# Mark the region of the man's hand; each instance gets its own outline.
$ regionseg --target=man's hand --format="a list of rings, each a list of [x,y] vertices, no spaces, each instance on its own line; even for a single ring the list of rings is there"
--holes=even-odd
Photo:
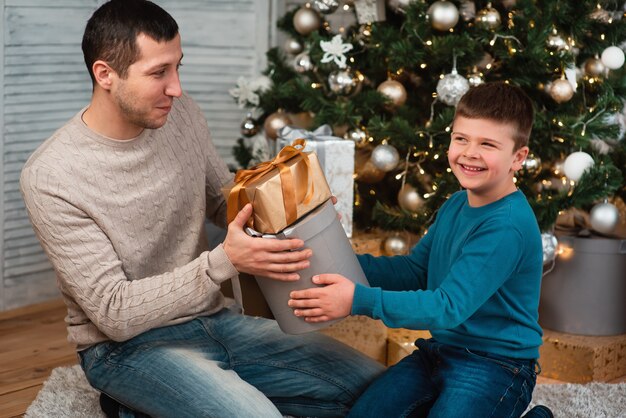
[[[243,229],[252,213],[252,206],[248,203],[237,215],[235,219],[229,224],[226,237],[223,244],[225,251],[231,262],[238,271],[278,280],[289,281],[299,280],[299,276],[296,272],[309,267],[308,259],[312,254],[311,249],[302,249],[304,242],[299,239],[291,239],[287,240],[256,238],[248,236]]]
[[[322,322],[345,317],[349,315],[351,311],[354,296],[355,284],[351,281],[343,276],[336,274],[323,274],[312,277],[312,281],[316,284],[326,286],[295,291],[290,292],[290,298],[288,305],[293,308],[296,316],[303,317],[308,322]]]

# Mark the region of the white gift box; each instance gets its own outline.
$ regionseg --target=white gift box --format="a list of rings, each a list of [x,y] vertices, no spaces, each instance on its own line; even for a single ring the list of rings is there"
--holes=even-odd
[[[305,151],[311,151],[316,153],[332,194],[338,198],[334,209],[341,215],[341,223],[348,238],[352,238],[353,224],[354,181],[355,145],[353,141],[340,138],[332,135],[332,128],[328,125],[322,125],[313,132],[289,127],[282,128],[279,132],[279,147],[292,143],[296,139],[302,138],[306,139],[306,146]]]

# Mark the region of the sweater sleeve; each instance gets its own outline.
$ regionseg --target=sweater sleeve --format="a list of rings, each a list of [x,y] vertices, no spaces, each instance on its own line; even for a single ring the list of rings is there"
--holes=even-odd
[[[376,319],[380,319],[389,327],[404,327],[414,329],[448,329],[458,326],[479,309],[516,270],[520,257],[520,250],[523,246],[521,233],[509,225],[499,222],[485,224],[478,233],[470,237],[463,247],[461,254],[453,263],[439,286],[428,290],[394,291],[356,286],[352,313],[366,315]]]
[[[34,168],[27,165],[22,172],[20,184],[27,211],[34,229],[55,270],[61,292],[78,305],[90,321],[107,337],[116,341],[124,341],[150,329],[170,324],[220,306],[222,297],[219,290],[220,283],[238,274],[221,248],[203,253],[186,264],[167,272],[149,277],[130,280],[112,242],[98,224],[88,213],[61,197],[59,190],[67,186],[44,168]],[[70,327],[78,320],[70,318]]]

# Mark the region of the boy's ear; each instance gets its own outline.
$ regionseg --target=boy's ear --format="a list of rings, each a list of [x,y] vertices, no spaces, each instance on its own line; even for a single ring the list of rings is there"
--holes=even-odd
[[[521,169],[522,165],[529,153],[529,147],[525,146],[520,148],[514,152],[514,158],[511,170],[515,172]]]

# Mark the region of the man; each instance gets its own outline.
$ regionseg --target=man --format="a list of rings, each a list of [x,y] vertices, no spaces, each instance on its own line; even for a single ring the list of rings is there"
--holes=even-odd
[[[248,205],[229,226],[224,242],[209,253],[203,225],[206,217],[218,225],[225,225],[225,202],[219,188],[231,178],[224,163],[218,157],[200,109],[182,92],[178,72],[183,55],[177,23],[166,11],[146,0],[113,0],[100,7],[88,21],[83,38],[83,54],[94,86],[90,103],[34,152],[22,170],[21,187],[31,222],[56,271],[59,288],[68,308],[68,339],[77,345],[82,366],[91,385],[120,403],[120,412],[131,417],[135,412],[162,417],[279,417],[283,414],[306,416],[343,416],[367,383],[383,370],[380,365],[338,342],[318,335],[288,336],[281,332],[274,321],[244,316],[226,309],[219,284],[244,272],[280,280],[298,280],[297,271],[307,267],[311,253],[300,240],[277,241],[250,238],[242,230],[252,211]]]

